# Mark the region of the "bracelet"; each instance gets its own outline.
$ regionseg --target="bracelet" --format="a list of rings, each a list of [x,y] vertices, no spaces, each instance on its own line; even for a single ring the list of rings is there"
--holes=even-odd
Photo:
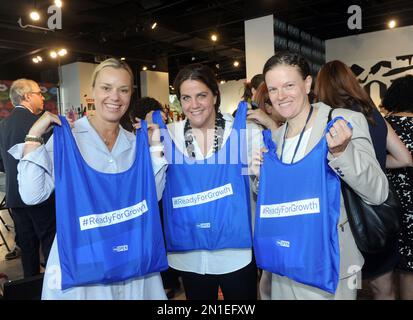
[[[151,151],[149,152],[160,152],[164,151],[164,146],[162,145],[156,145],[154,146],[150,146],[149,150]]]
[[[43,144],[44,142],[43,138],[38,136],[30,135],[26,135],[25,140],[23,141],[27,142],[30,141],[35,142],[39,142],[37,143]]]
[[[23,142],[27,145],[36,145],[38,146],[43,145],[38,141],[33,141],[30,140]]]

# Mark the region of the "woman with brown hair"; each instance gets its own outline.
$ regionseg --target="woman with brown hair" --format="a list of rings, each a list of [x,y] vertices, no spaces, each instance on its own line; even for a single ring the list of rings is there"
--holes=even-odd
[[[270,299],[320,299],[325,300],[356,299],[357,289],[353,282],[360,276],[359,269],[354,266],[363,266],[363,259],[355,243],[354,237],[347,221],[347,212],[340,194],[339,176],[364,200],[372,204],[379,205],[386,200],[388,193],[388,182],[375,156],[366,120],[362,114],[344,109],[336,109],[332,114],[333,121],[328,121],[332,108],[323,103],[312,104],[309,99],[312,81],[309,64],[300,54],[288,52],[278,52],[265,63],[263,73],[273,107],[286,119],[285,123],[268,138],[268,130],[264,140],[269,151],[253,159],[253,172],[257,175],[259,184],[256,221],[254,232],[254,249],[258,266],[271,273]]]
[[[412,162],[412,157],[394,131],[383,118],[367,93],[361,86],[349,67],[340,61],[336,60],[327,63],[321,68],[316,79],[315,90],[316,100],[327,104],[334,108],[342,108],[360,112],[364,115],[368,123],[369,130],[375,151],[376,157],[383,171],[387,168],[393,168],[410,166]],[[373,292],[374,299],[395,299],[395,294],[393,282],[393,270],[399,259],[397,252],[397,242],[394,237],[382,251],[376,254],[362,252],[365,262],[362,271],[363,279],[367,279]]]

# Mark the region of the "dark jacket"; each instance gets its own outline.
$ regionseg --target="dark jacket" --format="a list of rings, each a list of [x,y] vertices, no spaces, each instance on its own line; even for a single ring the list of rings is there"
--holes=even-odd
[[[6,172],[6,186],[5,190],[6,194],[6,206],[10,208],[15,208],[28,207],[21,199],[18,189],[17,174],[17,168],[18,160],[14,159],[8,152],[9,149],[16,144],[23,143],[26,135],[32,126],[39,117],[39,115],[34,115],[27,109],[23,107],[15,107],[7,119],[5,119],[0,122],[0,171]],[[45,141],[51,136],[49,134],[43,137]]]

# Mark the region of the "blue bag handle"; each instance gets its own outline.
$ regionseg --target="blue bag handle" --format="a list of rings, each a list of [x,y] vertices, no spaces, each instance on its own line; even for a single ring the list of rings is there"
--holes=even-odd
[[[160,128],[165,129],[167,128],[166,124],[164,123],[161,115],[161,111],[159,110],[155,110],[152,115],[152,119],[153,123],[158,124]]]

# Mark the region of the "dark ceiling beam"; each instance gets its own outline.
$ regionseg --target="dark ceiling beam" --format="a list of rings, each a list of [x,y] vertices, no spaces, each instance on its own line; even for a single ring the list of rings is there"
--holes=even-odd
[[[39,48],[23,54],[11,57],[10,57],[7,59],[3,59],[0,61],[0,65],[3,64],[7,64],[11,62],[12,62],[28,57],[32,55],[34,55],[42,51],[48,49],[46,48]]]
[[[109,45],[104,45],[94,44],[87,41],[82,41],[78,40],[74,42],[67,38],[53,34],[45,36],[41,34],[30,34],[23,31],[18,34],[7,31],[3,31],[0,35],[0,41],[12,41],[9,39],[18,39],[13,44],[20,44],[23,46],[27,47],[27,50],[36,50],[40,48],[44,50],[60,47],[66,47],[71,52],[87,54],[94,56],[98,55],[117,56],[127,56],[134,57],[134,61],[139,61],[143,63],[150,63],[153,61],[153,57],[136,56],[141,53],[132,50],[129,46],[114,44],[113,46]],[[4,64],[4,61],[0,61],[0,64]],[[10,59],[17,60],[16,58],[12,58]]]

